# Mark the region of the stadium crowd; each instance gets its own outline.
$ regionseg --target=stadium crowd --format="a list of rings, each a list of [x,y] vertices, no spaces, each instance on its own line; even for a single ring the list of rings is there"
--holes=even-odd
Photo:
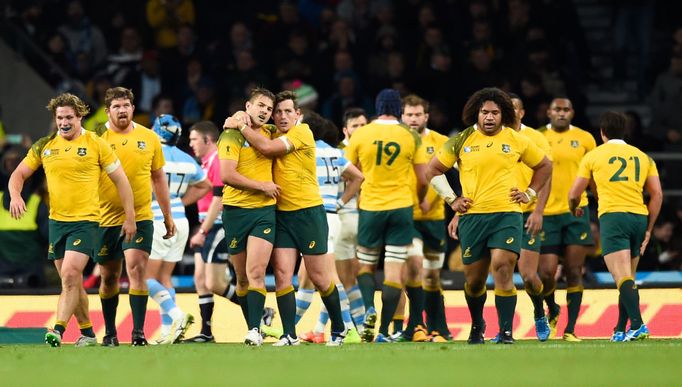
[[[310,1],[263,2],[238,6],[187,0],[130,1],[115,9],[76,1],[21,2],[12,8],[14,22],[48,53],[53,63],[26,58],[57,91],[76,91],[91,106],[92,114],[83,117],[83,127],[95,132],[112,120],[106,94],[114,87],[124,87],[134,91],[135,123],[152,128],[159,118],[172,113],[185,130],[207,121],[244,131],[243,125],[228,125],[226,119],[239,120],[235,113],[254,103],[252,91],[255,87],[294,91],[296,107],[318,112],[339,128],[347,127],[346,113],[352,108],[363,108],[369,120],[386,116],[405,121],[405,117],[374,101],[374,96],[387,87],[403,96],[415,93],[428,98],[428,129],[448,135],[462,131],[473,122],[460,122],[460,111],[472,94],[486,86],[517,92],[526,113],[522,123],[534,128],[557,126],[552,113],[564,99],[572,111],[567,124],[581,126],[599,137],[586,118],[586,100],[583,87],[590,74],[589,54],[580,28],[561,28],[562,24],[580,24],[571,3],[547,3],[517,0],[502,4],[480,0],[466,2]],[[646,132],[636,114],[631,114],[625,138],[644,151],[678,151],[680,135],[673,107],[678,100],[681,52],[676,42],[671,51],[669,69],[659,75],[650,93],[654,120]],[[640,270],[680,269],[682,262],[682,202],[667,202],[639,266]],[[37,175],[24,188],[23,199],[30,204],[32,221],[16,230],[3,230],[2,239],[28,232],[37,243],[32,247],[46,246],[47,212],[44,177]],[[33,273],[31,283],[44,284],[43,256],[39,250],[30,253],[34,263],[27,269],[23,252],[7,251],[13,243],[7,238],[0,262],[2,274]],[[31,144],[31,139],[3,136],[2,186],[6,188],[8,179]],[[316,282],[318,290],[332,301],[325,302],[334,327],[331,342],[342,332],[338,303],[345,293]],[[206,293],[239,298],[240,305],[262,305],[252,300],[263,286],[248,285],[248,297],[236,267],[236,290],[230,294],[230,286]],[[190,130],[183,131],[177,146],[200,158],[191,144]],[[271,316],[244,312],[250,328],[255,328]],[[392,314],[381,317],[380,339],[387,339]],[[358,256],[364,265],[380,252],[360,248]],[[298,340],[294,332],[285,332],[278,341],[288,346]],[[592,235],[597,241],[600,233],[592,207]],[[384,303],[397,308],[399,295],[392,295]],[[289,286],[278,287],[278,301],[288,293]],[[601,247],[598,243],[588,256],[601,257]],[[343,138],[343,131],[337,129],[333,144]],[[393,285],[384,283],[383,293],[391,294]],[[359,289],[366,293],[366,286],[358,276]],[[3,195],[3,206],[8,209],[9,195]],[[508,340],[501,327],[499,341]],[[410,321],[409,331],[422,324]],[[398,288],[409,285],[397,278]],[[66,72],[54,71],[53,62]],[[66,18],[48,17],[61,12]],[[284,141],[288,154],[291,145]],[[273,106],[281,102],[272,98]]]

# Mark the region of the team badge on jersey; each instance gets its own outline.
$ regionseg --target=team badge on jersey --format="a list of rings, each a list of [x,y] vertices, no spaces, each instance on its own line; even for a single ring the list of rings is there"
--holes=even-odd
[[[146,143],[143,141],[137,141],[137,145],[138,149],[142,150],[146,149]]]
[[[85,156],[87,153],[87,149],[85,148],[81,148],[79,147],[77,151],[77,155],[81,156]]]
[[[574,148],[578,148],[579,146],[579,141],[577,140],[571,140],[570,145]]]
[[[509,153],[511,152],[511,148],[510,145],[506,144],[502,144],[502,151],[505,153]]]
[[[429,154],[433,154],[435,150],[434,147],[430,146],[428,147],[426,147],[426,152]]]

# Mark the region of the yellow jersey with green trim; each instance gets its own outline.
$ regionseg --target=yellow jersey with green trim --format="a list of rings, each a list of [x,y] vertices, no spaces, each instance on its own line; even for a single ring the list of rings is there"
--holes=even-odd
[[[218,155],[220,160],[231,160],[237,163],[236,171],[243,176],[256,181],[265,182],[273,182],[273,177],[272,168],[273,164],[272,159],[266,157],[260,153],[248,143],[242,134],[237,130],[230,129],[222,132],[218,141]],[[239,189],[226,184],[223,189],[222,204],[227,205],[243,208],[260,208],[276,204],[276,200],[258,191]],[[271,139],[271,131],[261,127],[258,133],[265,137]]]
[[[568,193],[575,179],[580,162],[584,155],[596,147],[596,142],[593,136],[588,132],[572,125],[565,132],[556,132],[549,124],[537,129],[544,135],[548,142],[551,150],[553,165],[551,187],[551,191],[544,212],[545,215],[555,215],[569,212],[568,201]],[[580,206],[586,206],[588,203],[586,192],[581,199]]]
[[[31,170],[36,170],[42,165],[46,176],[49,193],[49,218],[58,221],[70,222],[79,221],[100,221],[100,215],[98,187],[100,179],[100,174],[112,173],[119,165],[118,159],[107,143],[92,132],[82,130],[81,135],[77,138],[71,141],[65,139],[56,133],[42,138],[35,142],[25,157],[24,162]],[[114,186],[114,191],[118,196],[118,192]]]
[[[151,172],[162,168],[165,162],[159,137],[151,130],[141,125],[134,123],[131,131],[127,133],[118,133],[107,127],[103,127],[97,131],[102,138],[110,145],[120,160],[133,192],[136,221],[153,220],[154,216],[151,209],[152,191]],[[99,198],[101,213],[100,225],[105,227],[122,225],[125,219],[125,213],[119,196],[113,181],[103,174],[100,179]]]
[[[307,124],[300,123],[285,133],[277,131],[272,138],[285,137],[292,148],[287,154],[275,158],[273,172],[274,182],[281,187],[281,193],[277,201],[277,209],[281,211],[292,211],[322,205],[323,201],[320,195],[317,177],[315,151],[316,147],[312,132]]]
[[[360,168],[365,178],[362,184],[359,202],[359,209],[373,211],[383,211],[409,207],[413,206],[413,198],[409,175],[413,169],[413,164],[425,164],[428,160],[419,134],[408,126],[400,123],[396,120],[376,120],[357,129],[353,134],[348,145],[344,150],[349,161]]]
[[[538,131],[522,124],[521,129],[517,132],[526,136],[542,150],[551,161],[551,150],[548,142],[544,135]],[[516,173],[518,184],[518,190],[525,191],[528,187],[533,175],[533,169],[522,163],[518,163],[519,168],[516,169]],[[537,201],[534,200],[528,203],[521,203],[522,212],[532,212],[536,207]]]
[[[598,215],[615,212],[626,212],[644,215],[648,215],[648,210],[643,199],[643,190],[648,176],[658,176],[658,171],[655,162],[647,155],[637,148],[626,143],[622,140],[610,140],[583,156],[576,176],[595,180],[599,196],[598,203]]]
[[[413,195],[413,217],[415,221],[438,220],[443,220],[445,217],[445,211],[443,201],[438,195],[436,191],[429,185],[425,200],[432,205],[427,213],[422,213],[419,203],[417,193],[417,183],[416,176],[413,169],[410,169],[410,185]],[[448,139],[448,137],[427,128],[426,127],[421,135],[422,144],[428,160],[435,156],[436,151],[439,150]]]
[[[546,155],[538,146],[526,136],[518,133],[513,129],[505,127],[494,136],[487,136],[473,126],[452,137],[442,146],[436,156],[443,165],[451,167],[458,162],[462,196],[472,199],[473,203],[466,214],[473,214],[507,212],[522,212],[519,204],[511,201],[511,189],[518,186],[516,174],[519,161],[532,168],[540,163]]]

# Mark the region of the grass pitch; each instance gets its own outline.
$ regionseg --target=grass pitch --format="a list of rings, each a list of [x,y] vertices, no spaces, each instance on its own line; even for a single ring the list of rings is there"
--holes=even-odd
[[[267,344],[259,348],[246,347],[240,344],[187,344],[168,346],[130,347],[125,344],[117,348],[75,348],[70,345],[53,349],[45,345],[6,345],[0,347],[0,378],[3,386],[219,386],[409,386],[501,385],[508,386],[622,386],[635,385],[664,386],[680,384],[679,361],[682,357],[682,341],[657,339],[631,343],[611,343],[601,340],[592,340],[579,343],[519,341],[514,345],[494,345],[470,346],[462,342],[439,344],[430,343],[370,344],[347,345],[340,348],[329,348],[319,345],[302,345],[298,347],[275,348]]]

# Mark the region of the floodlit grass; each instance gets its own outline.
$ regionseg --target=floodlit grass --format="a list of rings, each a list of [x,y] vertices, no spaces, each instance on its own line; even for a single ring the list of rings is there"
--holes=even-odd
[[[275,348],[267,344],[259,349],[236,344],[154,346],[132,348],[125,344],[117,348],[75,348],[70,345],[52,349],[46,345],[5,345],[0,348],[0,378],[3,386],[159,386],[335,386],[339,385],[384,386],[453,386],[457,385],[554,386],[562,385],[579,386],[622,386],[635,385],[666,386],[680,383],[680,360],[682,356],[682,340],[649,340],[632,343],[610,343],[599,339],[579,343],[519,341],[514,345],[496,345],[470,346],[462,342],[442,344],[362,344],[331,348],[319,345],[302,345],[298,347]]]

